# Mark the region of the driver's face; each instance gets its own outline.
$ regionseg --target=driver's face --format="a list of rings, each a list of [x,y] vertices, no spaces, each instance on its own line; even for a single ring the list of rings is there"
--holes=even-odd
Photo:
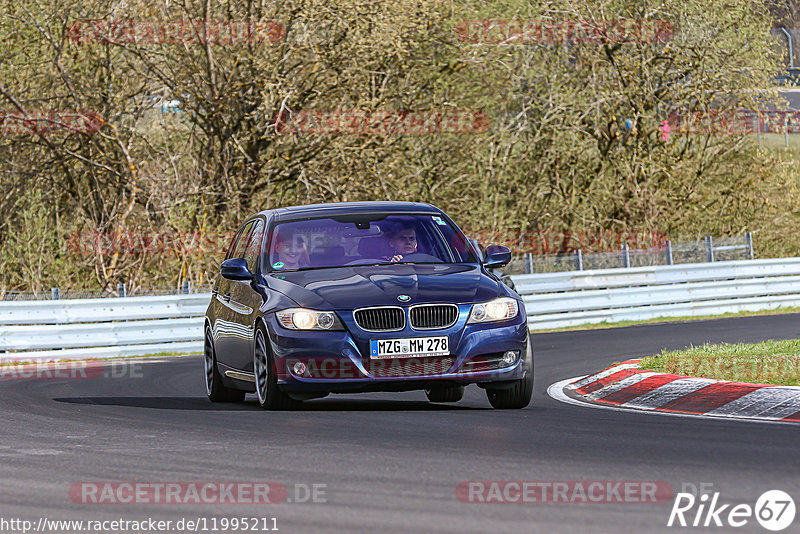
[[[306,250],[305,242],[295,236],[279,244],[276,251],[279,253],[279,260],[284,263],[287,268],[298,268],[301,259]]]
[[[417,240],[414,228],[410,228],[399,232],[391,241],[392,247],[395,253],[405,255],[415,253],[417,246]]]

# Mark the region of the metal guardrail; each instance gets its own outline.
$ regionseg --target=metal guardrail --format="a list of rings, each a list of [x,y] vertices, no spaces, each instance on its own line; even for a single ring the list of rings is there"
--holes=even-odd
[[[800,306],[800,258],[780,258],[782,259],[748,260],[692,264],[521,275],[511,277],[526,306],[529,328],[536,330],[558,328],[604,322],[635,321],[667,317],[713,315],[731,312],[765,310],[788,306]]]
[[[594,323],[652,319],[662,317],[713,315],[729,312],[767,310],[785,306],[800,306],[800,258],[752,260],[532,274],[511,277],[526,306],[529,326],[535,330],[566,327]],[[202,352],[202,318],[211,297],[210,293],[114,298],[0,302],[0,360],[82,359],[152,354],[162,352]]]
[[[45,291],[28,291],[0,290],[0,301],[41,300],[59,300],[124,297],[143,296],[162,296],[182,294],[201,294],[210,293],[211,285],[193,286],[189,281],[183,281],[180,287],[128,287],[125,283],[120,283],[113,287],[102,289],[64,289],[57,287],[53,287]]]
[[[660,246],[647,249],[634,249],[623,243],[618,250],[611,250],[600,252],[591,252],[578,248],[568,252],[552,254],[535,254],[527,251],[518,256],[506,267],[501,270],[508,275],[532,274],[546,272],[556,272],[639,267],[661,265],[754,259],[753,240],[752,234],[748,232],[742,236],[717,238],[706,236],[702,240],[683,242],[674,242],[667,240]]]
[[[178,295],[112,298],[0,302],[0,360],[29,360],[97,358],[153,354],[163,352],[202,352],[202,319],[211,297],[211,294],[182,294]]]

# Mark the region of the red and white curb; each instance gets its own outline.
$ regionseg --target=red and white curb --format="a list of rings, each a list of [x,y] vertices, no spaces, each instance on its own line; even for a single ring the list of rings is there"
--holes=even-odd
[[[788,422],[800,422],[800,387],[753,384],[689,377],[643,370],[639,368],[640,359],[632,359],[610,367],[598,373],[581,378],[564,380],[547,388],[551,397],[574,404],[614,407],[618,409],[646,410],[677,415],[707,416]]]

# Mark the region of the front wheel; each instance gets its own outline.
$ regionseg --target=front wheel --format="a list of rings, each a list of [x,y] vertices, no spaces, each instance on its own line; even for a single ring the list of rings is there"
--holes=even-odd
[[[267,410],[288,410],[296,407],[299,402],[293,399],[278,389],[276,371],[273,361],[267,349],[266,336],[263,326],[256,327],[254,349],[254,371],[257,399],[260,406]]]
[[[525,375],[522,379],[515,381],[512,387],[505,389],[498,390],[486,389],[488,399],[493,408],[500,409],[519,409],[524,408],[530,404],[533,390],[534,379],[533,364],[532,339],[529,332],[524,365],[525,367]]]
[[[240,402],[244,400],[245,396],[245,392],[239,390],[228,388],[223,385],[221,376],[218,370],[213,338],[210,326],[206,325],[204,340],[204,361],[207,396],[211,402]]]

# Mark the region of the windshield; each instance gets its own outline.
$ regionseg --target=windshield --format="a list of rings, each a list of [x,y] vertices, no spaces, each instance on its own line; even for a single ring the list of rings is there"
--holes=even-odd
[[[401,263],[430,264],[435,263],[478,263],[472,250],[461,233],[440,216],[436,214],[372,216],[360,214],[351,216],[282,222],[274,226],[267,251],[268,256],[262,263],[270,271],[274,272],[357,265],[371,265]]]

